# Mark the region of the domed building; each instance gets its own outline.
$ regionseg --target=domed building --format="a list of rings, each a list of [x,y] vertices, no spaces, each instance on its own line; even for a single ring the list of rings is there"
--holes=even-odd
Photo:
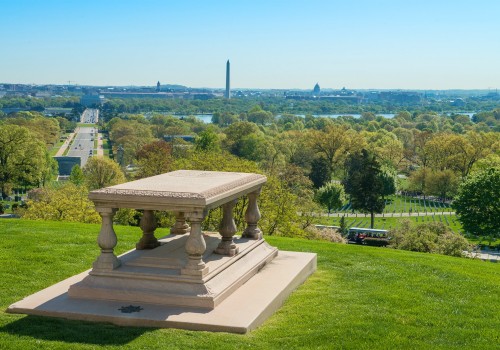
[[[316,97],[317,96],[320,94],[320,87],[318,83],[317,82],[313,89],[313,93]]]

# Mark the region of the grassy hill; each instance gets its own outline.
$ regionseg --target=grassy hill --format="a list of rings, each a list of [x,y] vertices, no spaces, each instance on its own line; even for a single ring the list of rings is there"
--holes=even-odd
[[[145,329],[9,314],[3,312],[11,303],[90,267],[98,252],[96,241],[100,226],[73,223],[43,222],[9,219],[0,221],[0,349],[93,349],[97,348],[124,349],[238,349],[243,348],[272,349],[318,348],[375,349],[437,348],[444,349],[486,349],[499,348],[500,337],[500,264],[436,255],[415,253],[395,250],[275,237],[267,237],[268,242],[283,250],[308,251],[318,253],[318,270],[286,302],[282,308],[259,328],[247,335],[185,331],[173,329]],[[114,228],[119,238],[117,252],[121,253],[133,247],[140,236],[140,228],[118,226]],[[168,233],[160,230],[158,236]]]

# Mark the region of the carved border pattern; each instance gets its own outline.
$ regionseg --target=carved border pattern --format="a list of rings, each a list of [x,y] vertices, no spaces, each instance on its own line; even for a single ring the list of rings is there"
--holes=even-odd
[[[197,193],[183,192],[158,191],[148,190],[121,189],[120,189],[105,188],[97,190],[90,192],[93,194],[102,194],[125,195],[139,196],[152,197],[160,197],[181,198],[204,199],[205,197]]]

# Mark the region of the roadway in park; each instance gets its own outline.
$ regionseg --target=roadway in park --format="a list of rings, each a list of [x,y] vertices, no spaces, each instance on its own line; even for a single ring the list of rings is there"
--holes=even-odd
[[[68,151],[67,156],[74,157],[81,157],[81,167],[84,167],[89,157],[93,156],[94,148],[94,140],[97,136],[98,139],[97,127],[90,126],[88,127],[78,127],[75,131],[75,135]]]
[[[81,123],[90,124],[97,124],[99,120],[99,110],[97,109],[92,109],[88,108],[86,109],[85,109],[81,116],[80,121]]]

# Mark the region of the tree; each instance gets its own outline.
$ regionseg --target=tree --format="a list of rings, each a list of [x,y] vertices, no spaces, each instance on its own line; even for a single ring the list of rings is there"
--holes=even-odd
[[[171,165],[173,160],[172,153],[172,148],[170,144],[162,140],[159,140],[145,145],[138,151],[136,157],[138,162],[139,168],[138,178],[148,177],[165,173],[171,170]]]
[[[44,188],[39,190],[34,199],[29,199],[27,202],[28,207],[22,218],[37,220],[48,220],[65,221],[89,223],[98,223],[101,221],[97,212],[95,211],[93,203],[88,198],[88,190],[83,186],[77,186],[72,183],[68,183],[58,188]]]
[[[322,156],[318,156],[312,160],[311,165],[311,171],[309,175],[310,180],[312,181],[315,188],[319,188],[325,185],[327,182],[331,180],[331,167],[329,162],[326,158]]]
[[[85,181],[89,189],[92,190],[114,185],[125,182],[125,177],[119,165],[111,159],[103,157],[92,157],[91,156],[82,170],[85,176]]]
[[[316,194],[316,199],[320,204],[328,209],[329,214],[333,208],[340,208],[346,200],[345,196],[345,192],[344,188],[342,184],[337,182],[330,182],[319,188]]]
[[[261,134],[261,132],[256,124],[249,122],[235,122],[225,129],[225,133],[227,136],[223,141],[223,146],[231,153],[237,156],[242,156],[243,149],[248,142],[244,142],[248,140],[247,136],[254,134]]]
[[[428,192],[428,177],[430,173],[429,169],[423,167],[413,171],[408,179],[409,185],[409,190],[419,193],[424,195],[424,199]]]
[[[427,186],[429,194],[436,195],[440,197],[444,201],[448,197],[454,195],[458,186],[458,179],[454,172],[448,169],[446,170],[431,171],[427,179]]]
[[[371,228],[374,228],[374,214],[382,212],[385,206],[385,202],[382,197],[384,192],[384,186],[381,169],[379,164],[373,155],[364,149],[359,153],[353,154],[347,158],[346,165],[347,175],[344,181],[345,190],[350,196],[352,207],[357,210],[370,213],[371,217]]]
[[[452,204],[465,231],[471,233],[481,236],[485,236],[500,237],[500,168],[491,168],[484,171],[472,174],[469,178],[460,185],[457,195]]]
[[[74,185],[79,186],[83,185],[85,181],[85,177],[81,168],[79,165],[74,165],[71,170],[70,176],[69,177],[69,181],[74,184]]]
[[[115,118],[110,121],[110,139],[114,144],[116,148],[120,146],[123,148],[123,152],[120,157],[121,165],[131,164],[138,150],[144,145],[153,141],[152,131],[149,125],[140,122],[136,120],[122,120]]]
[[[8,197],[7,189],[15,185],[39,185],[42,181],[47,167],[51,165],[46,162],[51,159],[46,156],[47,151],[45,145],[36,138],[27,128],[14,125],[0,125],[0,185],[2,198]]]
[[[258,105],[250,109],[247,115],[247,120],[254,123],[259,124],[266,124],[271,123],[274,119],[272,113],[264,110]]]
[[[48,145],[52,145],[56,143],[59,138],[60,131],[59,122],[54,118],[47,118],[38,112],[26,111],[16,113],[13,117],[6,119],[6,124],[16,125],[25,127],[30,130],[31,133],[35,135],[37,139]]]
[[[385,197],[394,194],[396,191],[396,181],[395,176],[387,171],[381,171],[380,176],[380,178],[383,184],[382,198],[385,199]]]
[[[366,142],[359,134],[345,126],[341,125],[333,125],[327,127],[325,132],[315,130],[311,131],[309,137],[312,149],[327,159],[332,173],[335,166],[345,160],[346,155],[350,152],[354,153],[362,149]]]
[[[195,149],[198,151],[220,151],[220,143],[219,138],[216,132],[214,127],[209,126],[203,131],[196,136],[195,141]]]

